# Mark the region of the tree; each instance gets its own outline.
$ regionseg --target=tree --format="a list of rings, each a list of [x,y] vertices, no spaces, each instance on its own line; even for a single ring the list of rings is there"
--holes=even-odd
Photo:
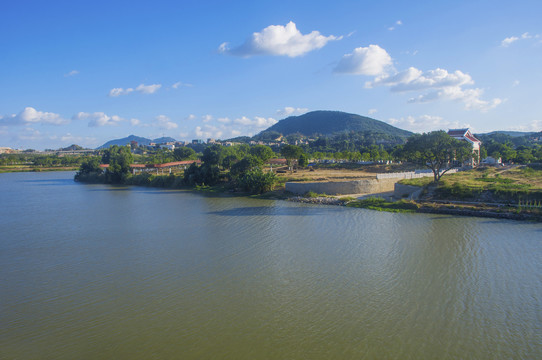
[[[238,178],[242,176],[247,172],[254,169],[259,168],[262,164],[261,159],[251,155],[247,155],[243,159],[232,165],[230,172],[231,178]]]
[[[304,168],[308,165],[308,158],[306,154],[304,153],[303,153],[299,156],[298,163],[299,167]]]
[[[201,158],[204,163],[208,165],[220,165],[224,157],[224,152],[222,146],[217,144],[213,145],[208,147],[204,150],[202,158]]]
[[[261,145],[255,145],[250,148],[250,154],[261,159],[262,163],[266,163],[268,160],[274,156],[274,152],[273,151],[269,146]]]
[[[433,171],[434,177],[434,181],[438,182],[445,173],[452,168],[454,161],[462,162],[473,157],[471,145],[466,142],[455,139],[451,137],[444,131],[435,131],[427,133],[414,135],[409,138],[403,149],[405,158],[410,161],[415,162],[428,167]]]
[[[299,157],[303,152],[303,151],[299,146],[291,145],[284,145],[281,149],[281,155],[285,157],[290,168],[292,166],[292,162],[294,159],[298,159]]]
[[[106,182],[113,183],[120,183],[124,182],[129,175],[131,170],[130,166],[133,162],[133,157],[130,150],[130,146],[119,146],[115,145],[105,150],[104,154],[102,157],[102,162],[110,164],[106,174]]]
[[[195,156],[195,152],[192,148],[186,147],[182,146],[184,147],[178,147],[174,149],[173,155],[175,159],[175,160],[180,161],[191,159]]]

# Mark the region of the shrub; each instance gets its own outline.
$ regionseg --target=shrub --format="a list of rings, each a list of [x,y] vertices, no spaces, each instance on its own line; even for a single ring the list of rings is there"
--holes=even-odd
[[[239,186],[244,190],[254,194],[259,194],[270,191],[272,190],[274,186],[276,181],[276,177],[274,173],[270,172],[264,173],[261,169],[257,168],[245,172],[238,180]]]

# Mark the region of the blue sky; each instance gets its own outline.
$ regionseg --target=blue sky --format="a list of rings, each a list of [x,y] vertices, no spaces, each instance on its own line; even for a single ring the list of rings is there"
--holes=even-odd
[[[133,134],[151,138],[169,136],[181,140],[216,138],[224,139],[240,135],[253,135],[288,116],[315,110],[339,110],[372,117],[404,129],[419,132],[468,126],[476,132],[499,130],[542,131],[542,1],[536,1],[292,1],[17,1],[0,2],[0,146],[37,149],[56,148],[74,143],[87,147],[96,147],[111,139]]]

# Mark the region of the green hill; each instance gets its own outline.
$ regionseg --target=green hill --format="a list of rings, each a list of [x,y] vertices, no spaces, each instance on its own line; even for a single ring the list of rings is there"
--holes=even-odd
[[[298,116],[291,116],[280,121],[257,135],[260,136],[267,132],[274,132],[279,133],[285,136],[292,134],[299,133],[306,136],[317,135],[330,135],[345,132],[366,132],[379,133],[396,137],[406,138],[412,135],[411,132],[397,128],[381,121],[359,115],[336,111],[314,111]]]

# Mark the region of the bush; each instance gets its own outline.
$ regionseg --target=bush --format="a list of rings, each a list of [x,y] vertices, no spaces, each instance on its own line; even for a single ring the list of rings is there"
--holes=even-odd
[[[270,172],[264,173],[261,169],[258,168],[247,171],[238,179],[239,186],[244,190],[254,194],[259,194],[270,191],[272,190],[274,186],[276,181],[276,177],[274,173]]]

